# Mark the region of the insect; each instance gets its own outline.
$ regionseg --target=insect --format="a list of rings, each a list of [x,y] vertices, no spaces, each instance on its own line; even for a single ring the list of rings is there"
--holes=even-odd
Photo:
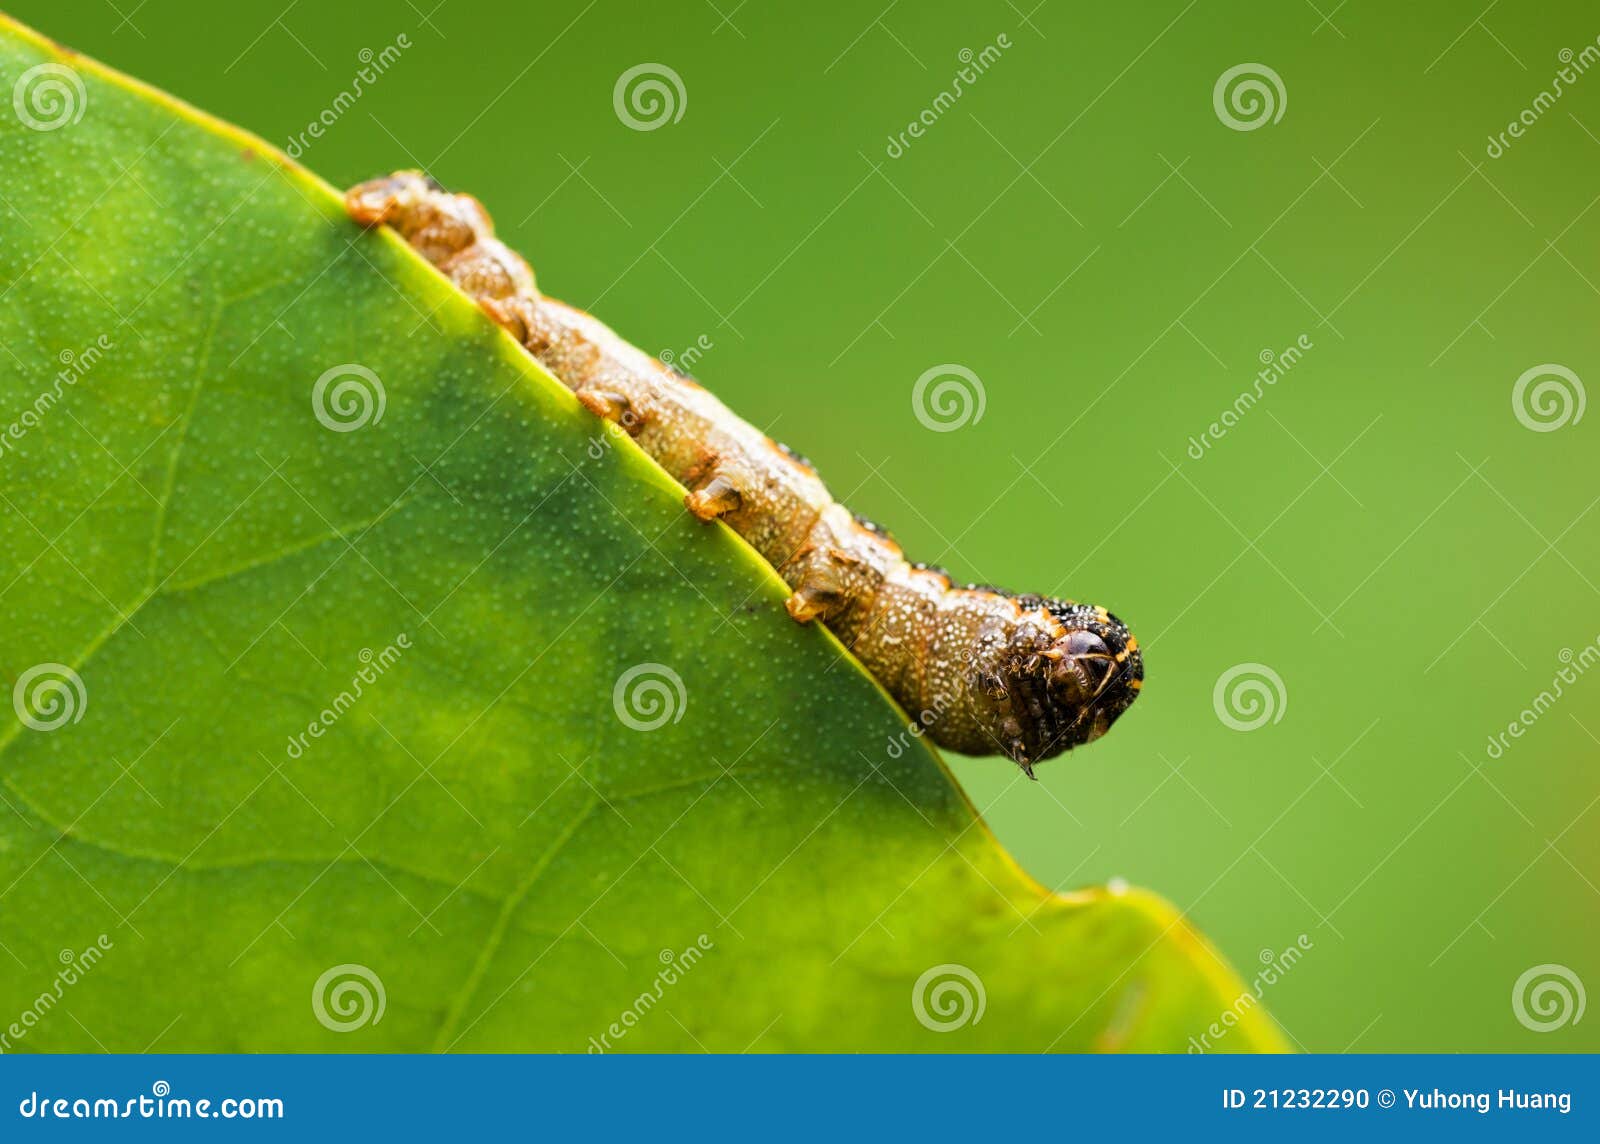
[[[792,588],[785,607],[796,621],[825,623],[939,745],[972,755],[1004,753],[1032,779],[1035,763],[1101,736],[1138,695],[1143,679],[1142,655],[1126,626],[1102,607],[974,585],[958,587],[939,569],[910,563],[884,531],[835,502],[808,462],[746,423],[693,380],[628,343],[589,315],[539,293],[529,264],[494,237],[491,218],[475,198],[449,193],[421,172],[403,171],[349,189],[344,206],[362,226],[389,225],[518,341],[594,415],[616,423],[687,489],[686,508],[702,521],[722,521],[755,547]]]

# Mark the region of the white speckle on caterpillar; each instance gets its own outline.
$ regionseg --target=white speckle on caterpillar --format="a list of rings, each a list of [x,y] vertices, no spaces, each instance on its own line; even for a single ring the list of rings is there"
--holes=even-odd
[[[887,533],[835,502],[808,462],[737,417],[699,384],[628,343],[594,318],[539,293],[527,262],[494,238],[491,219],[475,198],[448,193],[420,172],[405,171],[353,187],[345,196],[346,210],[363,226],[388,224],[508,331],[591,412],[623,430],[689,490],[685,505],[700,520],[721,520],[759,551],[793,590],[785,607],[798,622],[821,621],[834,631],[937,744],[969,755],[1006,754],[1031,777],[1035,763],[1100,737],[1137,696],[1143,680],[1142,655],[1125,625],[1101,607],[971,585],[956,588],[942,571],[909,563]]]

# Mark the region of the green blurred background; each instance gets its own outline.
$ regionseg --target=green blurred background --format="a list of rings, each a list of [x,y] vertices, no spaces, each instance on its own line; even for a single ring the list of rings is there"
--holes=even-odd
[[[1594,47],[1600,16],[1591,3],[516,3],[486,0],[284,7],[282,0],[32,0],[8,9],[48,34],[286,146],[349,87],[366,50],[404,46],[379,80],[306,145],[300,160],[335,184],[422,165],[452,189],[472,190],[551,293],[595,312],[643,347],[680,356],[739,413],[813,458],[840,497],[958,576],[1104,603],[1130,622],[1147,651],[1146,695],[1107,740],[1042,768],[1028,784],[1008,762],[951,759],[1001,841],[1046,885],[1062,888],[1117,878],[1148,885],[1174,899],[1249,978],[1265,951],[1312,947],[1264,1000],[1299,1046],[1312,1050],[1600,1050],[1600,1018],[1543,1033],[1519,1024],[1512,984],[1531,966],[1555,963],[1600,986],[1600,670],[1580,678],[1502,753],[1487,744],[1600,635],[1600,413],[1535,432],[1512,408],[1516,380],[1552,362],[1600,385],[1600,69],[1571,57],[1572,82],[1506,147],[1488,141],[1551,88],[1565,51]],[[612,106],[618,76],[642,62],[671,68],[683,83],[682,117],[648,132],[629,129]],[[914,414],[911,389],[923,372],[947,362],[982,380],[981,419],[932,432]],[[1214,685],[1241,663],[1268,666],[1283,683],[1276,716],[1254,731],[1228,727],[1214,708]],[[1283,86],[1277,122],[1227,127],[1212,102],[1223,72],[1265,65]],[[1191,441],[1251,386],[1266,353],[1311,346],[1264,397],[1197,460]],[[906,147],[889,140],[951,88],[966,51],[1002,45],[978,78]]]

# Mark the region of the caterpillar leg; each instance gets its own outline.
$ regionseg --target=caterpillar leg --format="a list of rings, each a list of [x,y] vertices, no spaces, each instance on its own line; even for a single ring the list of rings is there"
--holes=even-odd
[[[708,522],[739,509],[744,500],[738,486],[728,475],[718,473],[698,489],[689,493],[684,500],[690,512],[702,521]]]
[[[528,336],[531,302],[521,297],[503,298],[478,297],[476,301],[481,309],[498,325],[505,329],[520,343],[525,344]]]
[[[785,608],[794,620],[800,623],[806,623],[819,619],[824,621],[841,609],[845,599],[843,593],[837,588],[824,583],[808,582],[797,588],[785,602]]]
[[[584,408],[602,420],[618,424],[632,431],[639,421],[628,398],[611,390],[591,388],[577,391],[575,395]]]
[[[802,624],[819,619],[825,621],[840,612],[847,601],[841,555],[834,550],[813,550],[805,554],[803,569],[790,597],[785,602],[785,608],[793,619]]]

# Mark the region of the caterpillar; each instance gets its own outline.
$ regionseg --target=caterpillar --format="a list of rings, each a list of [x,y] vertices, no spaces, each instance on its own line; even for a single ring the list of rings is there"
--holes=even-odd
[[[1129,628],[1103,608],[1034,594],[1015,595],[989,586],[955,586],[940,569],[908,562],[888,533],[834,501],[808,461],[741,420],[696,381],[630,344],[591,316],[539,293],[529,264],[494,237],[492,220],[476,198],[448,192],[421,171],[403,171],[350,188],[344,200],[348,215],[366,228],[387,224],[477,304],[597,416],[618,425],[688,490],[685,505],[700,521],[722,521],[752,545],[790,586],[786,609],[796,621],[825,623],[938,745],[970,755],[1006,754],[1032,779],[1035,763],[1100,737],[1137,696],[1143,681],[1143,659]]]

